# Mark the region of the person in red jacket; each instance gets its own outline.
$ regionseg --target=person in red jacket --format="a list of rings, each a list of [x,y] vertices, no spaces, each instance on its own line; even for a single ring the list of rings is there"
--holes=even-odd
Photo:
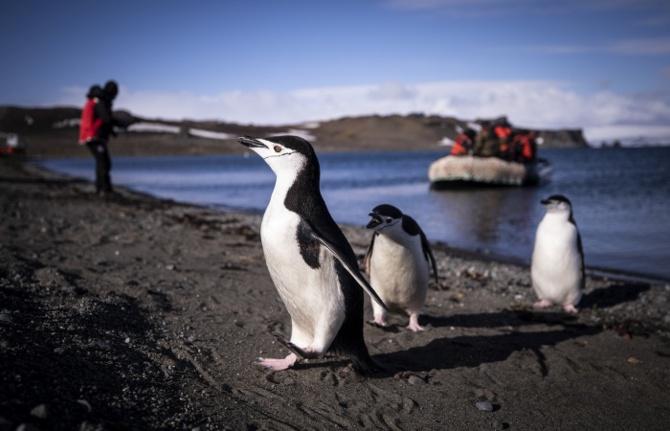
[[[112,107],[113,101],[118,93],[118,85],[110,79],[103,88],[94,84],[89,90],[86,103],[83,108],[80,125],[79,143],[87,146],[95,159],[96,167],[96,179],[95,184],[97,193],[107,195],[113,191],[110,178],[111,162],[107,145],[110,136],[114,135],[114,121],[112,115]]]
[[[512,128],[506,120],[502,121],[494,127],[494,133],[497,138],[499,143],[498,156],[503,159],[507,160],[511,160],[511,143],[510,138],[512,134]]]
[[[474,141],[476,134],[475,130],[467,129],[456,136],[455,140],[450,152],[450,155],[455,156],[459,156],[470,155],[473,153]]]
[[[518,160],[524,163],[531,163],[535,161],[537,153],[536,133],[532,132],[527,132],[518,135],[515,140],[515,142],[518,154]]]

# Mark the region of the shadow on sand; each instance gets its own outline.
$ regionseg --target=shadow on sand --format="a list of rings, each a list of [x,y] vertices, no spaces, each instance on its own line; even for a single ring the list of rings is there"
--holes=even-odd
[[[609,308],[626,302],[635,301],[644,292],[650,289],[649,283],[631,281],[620,284],[612,284],[608,286],[594,290],[584,295],[578,305],[579,308]]]
[[[417,372],[465,367],[476,367],[485,363],[492,363],[506,360],[515,351],[531,350],[539,360],[543,375],[547,372],[544,363],[544,356],[539,349],[545,346],[553,346],[561,342],[578,337],[594,335],[600,332],[600,328],[591,327],[580,325],[571,325],[559,330],[528,332],[517,332],[506,334],[445,337],[430,341],[427,345],[414,347],[401,351],[377,355],[373,358],[392,371],[412,371]]]

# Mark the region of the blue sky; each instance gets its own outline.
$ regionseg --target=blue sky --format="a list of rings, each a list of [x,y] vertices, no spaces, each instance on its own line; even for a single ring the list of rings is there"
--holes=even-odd
[[[540,126],[601,128],[600,135],[635,129],[670,134],[670,1],[649,0],[570,0],[566,1],[524,0],[469,0],[284,1],[224,1],[66,2],[4,1],[0,18],[0,55],[4,63],[0,85],[0,103],[25,105],[80,104],[87,86],[113,77],[123,86],[117,105],[146,116],[212,118],[262,123],[293,122],[359,114],[422,111],[463,117],[507,113],[514,121]]]

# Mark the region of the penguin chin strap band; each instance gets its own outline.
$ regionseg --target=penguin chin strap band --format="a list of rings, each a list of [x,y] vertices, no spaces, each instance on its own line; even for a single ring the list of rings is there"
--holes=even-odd
[[[266,159],[272,158],[281,157],[289,155],[296,153],[296,151],[292,151],[292,152],[285,153],[283,154],[271,155],[266,157],[262,157],[263,160],[268,160]]]

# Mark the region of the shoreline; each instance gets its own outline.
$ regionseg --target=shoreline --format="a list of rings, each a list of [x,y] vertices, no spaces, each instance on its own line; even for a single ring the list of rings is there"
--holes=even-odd
[[[666,430],[670,421],[670,288],[667,284],[624,281],[588,276],[578,316],[566,315],[558,307],[536,312],[527,267],[462,256],[436,246],[439,282],[431,282],[421,322],[428,330],[417,333],[406,331],[407,316],[391,315],[388,330],[364,325],[365,337],[371,356],[388,370],[374,377],[355,374],[346,359],[329,357],[306,361],[289,371],[271,372],[253,365],[257,357],[282,357],[288,352],[274,337],[288,337],[292,326],[266,269],[259,236],[260,215],[228,213],[156,198],[121,188],[118,196],[108,199],[95,196],[89,182],[23,168],[22,164],[0,159],[0,262],[0,425],[6,428],[69,429],[196,429],[205,430],[392,429],[396,430],[489,429],[631,429]],[[359,257],[366,252],[370,233],[345,225],[342,229]],[[491,411],[479,409],[478,401],[491,406]],[[366,298],[366,321],[372,315]]]
[[[444,241],[431,241],[431,248],[440,249],[447,254],[456,257],[514,265],[527,270],[530,265],[527,259],[495,253],[489,253],[471,249],[448,246]],[[169,198],[162,198],[154,195],[136,190],[131,187],[116,185],[115,190],[123,190],[124,194],[133,195],[165,202],[202,209],[211,210],[229,214],[242,214],[262,217],[263,210],[251,208],[238,207],[222,204],[202,205],[179,201]],[[652,283],[670,283],[670,278],[655,274],[597,266],[588,266],[585,270],[587,275],[591,276],[624,281],[632,281]],[[35,172],[38,176],[47,174],[56,178],[81,180],[87,183],[86,179],[51,170],[41,165],[40,161],[45,159],[26,158],[23,163],[35,168]],[[365,231],[363,227],[347,223],[337,223],[351,230],[357,229]]]

